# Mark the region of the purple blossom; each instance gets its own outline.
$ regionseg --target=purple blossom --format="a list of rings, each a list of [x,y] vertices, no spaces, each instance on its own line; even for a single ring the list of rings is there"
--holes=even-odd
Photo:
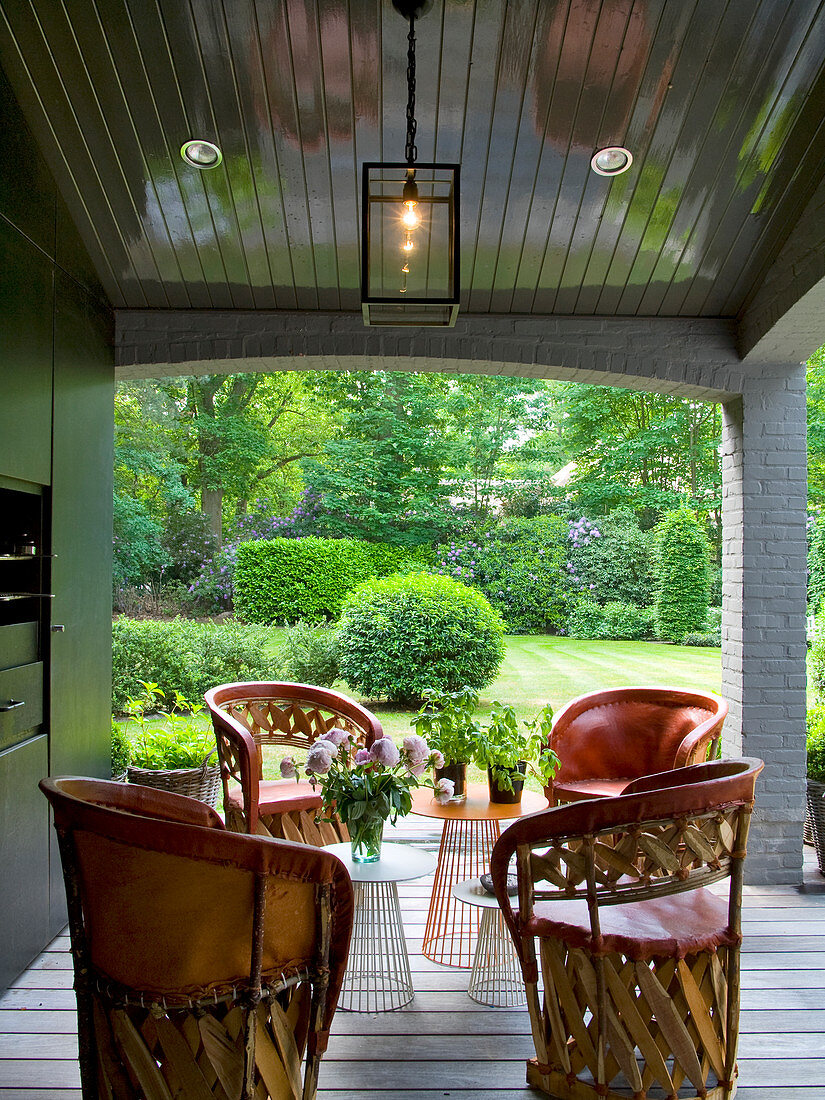
[[[383,737],[374,741],[370,750],[370,754],[373,760],[386,767],[393,767],[400,762],[400,753],[394,742],[388,737]]]
[[[364,748],[361,748],[356,751],[354,758],[355,765],[368,763],[372,761],[372,757],[370,751]]]
[[[334,748],[327,741],[319,740],[314,743],[310,748],[307,756],[306,769],[309,774],[325,775],[329,772],[332,765]],[[333,752],[329,751],[332,747]]]
[[[432,755],[432,760],[433,766],[437,769],[442,769],[445,764],[444,756],[439,750],[435,750]]]
[[[407,736],[403,740],[403,749],[406,760],[409,765],[414,766],[426,761],[428,759],[430,752],[429,748],[424,738],[417,734]]]
[[[346,731],[340,728],[334,728],[327,731],[324,738],[337,748],[350,742],[352,735]]]
[[[448,803],[453,796],[455,788],[455,784],[453,780],[442,778],[436,782],[434,790],[435,792],[435,800],[442,805]]]
[[[287,756],[280,761],[280,772],[282,777],[286,779],[297,778],[297,771],[293,757]]]

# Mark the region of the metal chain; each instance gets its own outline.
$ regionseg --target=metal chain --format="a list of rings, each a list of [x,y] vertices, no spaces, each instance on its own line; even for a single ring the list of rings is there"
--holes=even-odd
[[[405,156],[408,165],[413,165],[417,158],[417,148],[415,141],[417,126],[415,115],[416,68],[415,53],[415,32],[414,28],[415,16],[410,15],[410,29],[407,37],[408,43],[408,51],[407,56],[408,62],[407,71],[408,99],[406,113],[407,126]]]

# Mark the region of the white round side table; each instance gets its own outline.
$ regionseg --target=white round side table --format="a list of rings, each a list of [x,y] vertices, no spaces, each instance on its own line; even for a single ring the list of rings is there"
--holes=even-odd
[[[414,992],[406,942],[402,926],[397,883],[421,877],[434,871],[437,863],[433,855],[407,845],[382,843],[380,860],[373,863],[353,863],[350,842],[324,846],[345,864],[354,884],[354,922],[348,961],[338,1005],[340,1009],[359,1012],[389,1011],[403,1007],[413,999]]]
[[[483,912],[468,987],[468,996],[482,1005],[494,1007],[520,1007],[527,1003],[524,983],[518,957],[502,916],[496,897],[486,892],[478,878],[459,882],[452,887],[452,893],[460,902],[482,908]]]

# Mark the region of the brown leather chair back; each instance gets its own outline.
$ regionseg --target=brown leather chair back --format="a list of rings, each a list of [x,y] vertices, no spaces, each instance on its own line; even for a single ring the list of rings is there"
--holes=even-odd
[[[263,756],[267,747],[289,747],[303,751],[330,729],[337,727],[352,733],[367,747],[384,734],[381,724],[373,714],[354,700],[338,692],[316,686],[282,682],[242,682],[214,687],[204,695],[212,718],[221,766],[225,804],[232,784],[237,784],[242,789],[244,825],[248,833],[255,834],[258,818],[258,785],[263,777]]]
[[[702,761],[711,745],[718,740],[729,707],[724,700],[710,693],[663,687],[629,687],[588,693],[570,701],[555,717],[550,741],[560,760],[560,767],[548,792],[550,799],[555,785],[591,779],[628,779]]]
[[[73,949],[78,964],[79,997],[87,1014],[103,1011],[114,1028],[127,1026],[113,1011],[128,1004],[205,1012],[206,1005],[222,1006],[222,1014],[241,1004],[254,1013],[270,994],[306,982],[313,988],[314,1018],[306,1039],[311,1057],[324,1050],[345,967],[352,922],[352,886],[344,865],[329,853],[302,845],[229,833],[214,810],[194,800],[145,788],[77,778],[44,779],[40,785],[53,810],[66,881]],[[99,1025],[86,1042],[99,1051]],[[149,1042],[151,1057],[159,1056]]]

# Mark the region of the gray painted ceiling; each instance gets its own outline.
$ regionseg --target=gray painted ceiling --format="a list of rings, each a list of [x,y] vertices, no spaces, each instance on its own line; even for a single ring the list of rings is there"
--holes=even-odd
[[[741,312],[788,235],[825,170],[825,4],[808,0],[439,0],[418,24],[418,158],[462,162],[462,310],[474,312],[630,316],[734,316]],[[359,163],[403,159],[407,27],[385,0],[0,0],[0,58],[114,307],[357,311],[359,307]],[[191,136],[216,140],[225,155],[221,167],[202,173],[182,163],[179,146]],[[611,180],[589,170],[594,149],[625,144],[635,156],[630,172]]]

